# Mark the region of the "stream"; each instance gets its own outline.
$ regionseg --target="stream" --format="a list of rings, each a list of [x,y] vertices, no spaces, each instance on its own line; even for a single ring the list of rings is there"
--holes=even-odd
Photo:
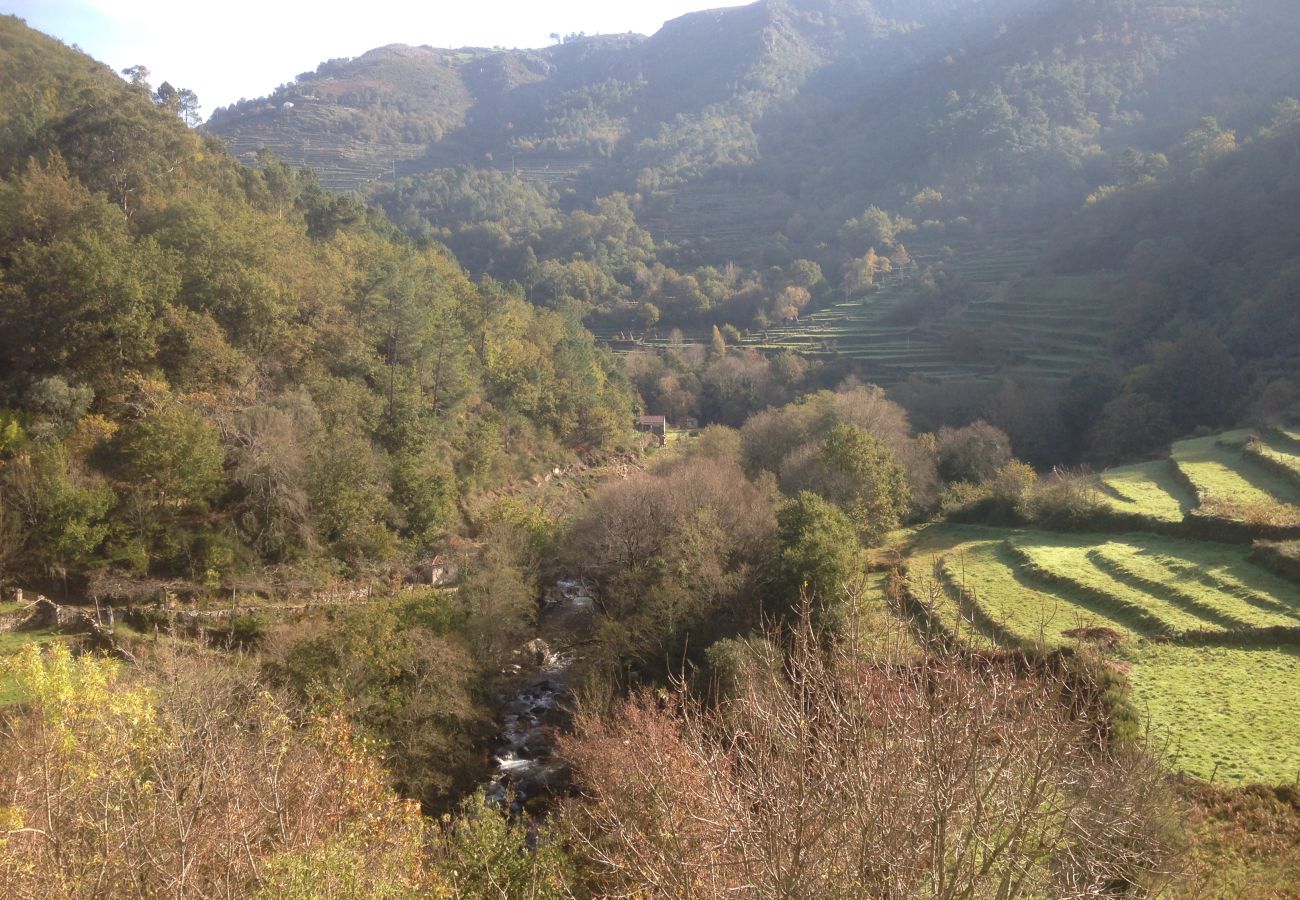
[[[529,801],[548,798],[569,788],[568,765],[554,757],[556,737],[571,722],[573,693],[570,679],[580,642],[590,630],[595,604],[581,581],[562,579],[545,592],[538,623],[539,636],[519,652],[523,659],[510,670],[515,679],[498,697],[500,733],[492,750],[493,772],[485,793],[489,801],[503,805],[511,797],[511,810],[517,814],[527,809]]]

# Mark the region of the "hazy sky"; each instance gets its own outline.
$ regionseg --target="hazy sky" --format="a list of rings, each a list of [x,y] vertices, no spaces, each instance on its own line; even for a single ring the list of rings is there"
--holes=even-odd
[[[197,92],[205,115],[242,97],[259,97],[328,58],[356,56],[377,46],[394,43],[448,47],[471,46],[539,47],[549,43],[549,33],[654,33],[664,21],[693,10],[736,4],[739,0],[426,0],[319,0],[310,3],[273,0],[0,0],[0,12],[18,15],[32,26],[82,49],[119,70],[137,63],[150,68],[154,85],[164,80]]]

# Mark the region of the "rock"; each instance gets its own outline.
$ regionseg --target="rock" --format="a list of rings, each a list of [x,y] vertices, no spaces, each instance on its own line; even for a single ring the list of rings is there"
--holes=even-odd
[[[544,665],[551,654],[549,646],[545,641],[539,638],[535,638],[527,643],[524,648],[525,652],[530,655],[537,665]]]

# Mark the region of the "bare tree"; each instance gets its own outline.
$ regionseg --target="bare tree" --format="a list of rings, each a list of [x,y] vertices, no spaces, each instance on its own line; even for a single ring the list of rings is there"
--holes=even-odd
[[[1046,676],[1028,676],[1005,658],[974,658],[945,650],[907,663],[866,662],[843,647],[826,645],[805,619],[793,634],[777,637],[789,648],[784,668],[755,667],[756,677],[728,701],[712,706],[684,692],[670,701],[648,694],[632,698],[612,719],[585,718],[565,747],[586,796],[567,805],[563,820],[569,839],[609,882],[612,895],[666,897],[843,898],[1078,897],[1150,894],[1164,883],[1171,847],[1168,813],[1172,802],[1158,764],[1144,753],[1112,750],[1097,741],[1097,722],[1071,712],[1059,697],[1070,686]]]

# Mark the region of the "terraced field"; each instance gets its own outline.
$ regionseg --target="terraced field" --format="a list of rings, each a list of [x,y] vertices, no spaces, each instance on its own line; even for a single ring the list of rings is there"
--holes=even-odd
[[[1179,479],[1175,467],[1169,459],[1153,462],[1108,469],[1100,477],[1105,502],[1117,512],[1148,517],[1161,522],[1180,522],[1196,505],[1196,499]]]
[[[1028,646],[1064,646],[1101,629],[1125,637],[1135,637],[1132,620],[1115,616],[1082,594],[1064,589],[1044,591],[1021,571],[1006,545],[1006,533],[973,534],[971,528],[929,528],[917,550],[932,562],[931,566],[943,588],[943,601],[936,610],[949,628],[960,621],[966,633],[975,633],[988,642]]]
[[[915,374],[936,378],[976,378],[992,374],[998,367],[989,363],[956,362],[943,337],[916,327],[891,323],[888,316],[908,294],[906,284],[898,281],[873,290],[865,296],[838,303],[811,313],[795,324],[773,327],[747,341],[747,345],[766,350],[787,350],[811,356],[842,356],[857,361],[873,381],[883,384],[895,383]]]
[[[976,647],[1056,647],[1091,641],[1103,649],[1127,672],[1134,699],[1173,768],[1200,777],[1235,782],[1287,783],[1300,776],[1300,731],[1293,722],[1300,695],[1300,583],[1280,577],[1250,561],[1250,547],[1147,534],[1067,534],[954,525],[931,525],[912,537],[910,576],[919,593],[934,598],[932,623]],[[1120,473],[1144,482],[1144,473]]]
[[[894,273],[892,279],[863,294],[815,311],[794,324],[771,328],[747,341],[749,345],[768,350],[788,350],[812,356],[836,355],[854,360],[870,380],[886,385],[917,375],[937,380],[984,379],[1009,370],[1040,379],[1061,379],[1105,355],[1106,311],[1099,305],[1106,292],[1105,283],[1094,277],[1029,277],[1025,273],[1037,258],[1039,244],[1028,239],[1008,239],[991,246],[945,247],[943,267],[950,277],[974,291],[978,299],[931,324],[911,325],[891,321],[893,312],[909,295],[909,273]],[[939,261],[937,255],[916,254],[921,265]]]
[[[391,176],[398,167],[407,165],[425,151],[423,145],[407,144],[380,145],[354,140],[344,135],[321,134],[308,139],[290,129],[270,129],[253,135],[235,134],[224,136],[232,153],[248,164],[255,165],[257,153],[264,147],[273,151],[292,167],[312,167],[325,189],[345,193],[361,189],[365,185]]]
[[[1244,452],[1245,456],[1294,486],[1300,488],[1300,442],[1291,437],[1284,431],[1277,431],[1251,440],[1246,445]]]
[[[741,260],[753,255],[756,235],[771,234],[783,228],[793,208],[791,197],[769,187],[753,185],[741,192],[729,184],[694,183],[683,187],[661,191],[654,199],[651,210],[638,218],[657,241],[693,247],[705,253]]]
[[[1171,768],[1203,778],[1232,783],[1290,784],[1300,780],[1300,736],[1297,732],[1296,710],[1300,708],[1300,647],[1206,647],[1148,644],[1123,651],[1134,703],[1148,718],[1155,743],[1165,751]]]
[[[1223,434],[1181,441],[1172,445],[1171,456],[1181,473],[1197,494],[1199,515],[1243,522],[1263,522],[1281,525],[1300,525],[1300,485],[1275,471],[1245,452],[1251,437],[1247,431],[1236,431]]]
[[[1213,608],[1190,602],[1181,595],[1150,591],[1113,563],[1113,557],[1104,557],[1102,547],[1108,547],[1110,542],[1099,544],[1097,538],[1037,534],[1030,537],[1011,540],[1008,544],[1023,570],[1034,580],[1048,588],[1057,584],[1086,595],[1115,615],[1125,617],[1137,623],[1139,632],[1149,637],[1178,635],[1187,632],[1223,632],[1241,624]]]
[[[1023,369],[1041,377],[1065,378],[1104,355],[1108,315],[1102,301],[1108,292],[1105,282],[1095,277],[1022,277],[1010,278],[998,286],[988,298],[970,303],[958,316],[943,320],[937,327],[938,333],[947,340],[962,331],[976,336],[989,352],[1005,359],[1010,367]],[[968,282],[981,277],[967,264],[958,268],[959,276]]]

